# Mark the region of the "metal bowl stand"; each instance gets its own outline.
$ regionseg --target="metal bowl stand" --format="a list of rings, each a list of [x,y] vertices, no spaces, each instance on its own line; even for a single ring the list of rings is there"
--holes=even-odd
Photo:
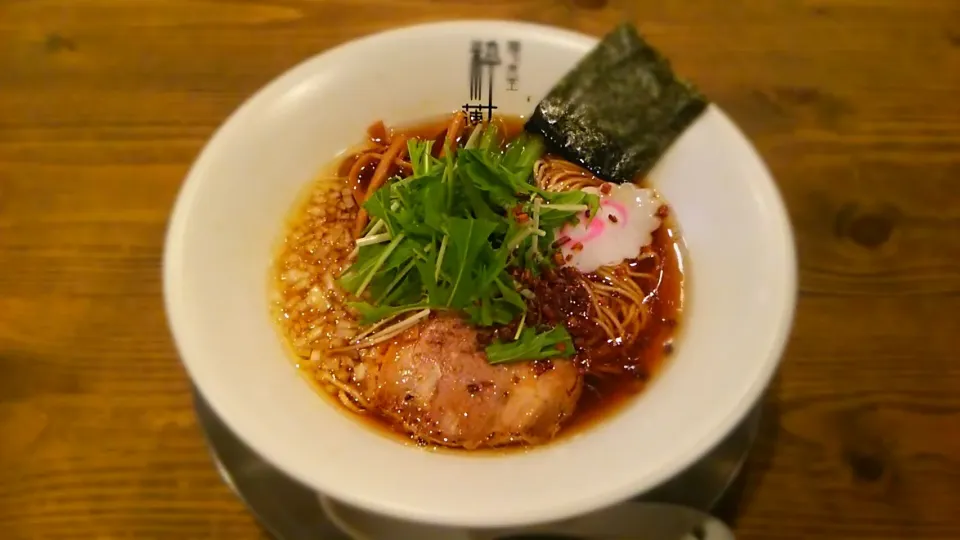
[[[351,540],[328,519],[321,507],[316,493],[282,473],[261,458],[234,435],[214,413],[199,393],[194,391],[194,402],[197,416],[214,462],[222,478],[276,540]],[[742,469],[758,432],[760,412],[758,406],[720,443],[700,460],[672,479],[637,498],[637,500],[677,504],[709,512],[715,510],[721,502],[734,494],[731,489]]]

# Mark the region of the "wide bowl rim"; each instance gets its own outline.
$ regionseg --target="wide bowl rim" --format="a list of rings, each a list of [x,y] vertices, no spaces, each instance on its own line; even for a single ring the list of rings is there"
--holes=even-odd
[[[183,324],[184,300],[179,293],[182,246],[192,201],[203,182],[210,162],[241,118],[273,92],[288,86],[319,67],[327,60],[352,48],[425,32],[457,30],[518,30],[542,37],[578,41],[586,45],[597,42],[595,37],[541,24],[486,19],[480,20],[431,22],[402,27],[373,34],[349,41],[314,55],[274,78],[242,103],[211,136],[189,170],[177,196],[167,230],[163,255],[163,293],[168,324],[181,361],[191,379],[215,412],[241,440],[283,472],[323,494],[372,511],[411,520],[452,526],[487,527],[519,526],[556,520],[593,511],[622,501],[664,482],[704,455],[745,416],[762,395],[776,372],[793,323],[797,290],[797,264],[793,234],[788,214],[777,185],[760,155],[739,129],[718,107],[714,106],[721,119],[728,123],[759,168],[761,187],[767,189],[766,202],[773,206],[776,223],[770,224],[782,242],[783,290],[777,292],[785,296],[778,312],[770,315],[777,318],[777,330],[758,375],[737,403],[711,431],[703,433],[696,444],[681,449],[658,470],[650,475],[593,492],[590,497],[570,497],[561,503],[530,508],[513,509],[494,516],[489,514],[475,515],[468,510],[452,513],[438,514],[429,508],[417,508],[367,494],[360,494],[293,466],[284,460],[279,449],[253,436],[228,404],[224,395],[207,391],[197,368],[203,361]]]

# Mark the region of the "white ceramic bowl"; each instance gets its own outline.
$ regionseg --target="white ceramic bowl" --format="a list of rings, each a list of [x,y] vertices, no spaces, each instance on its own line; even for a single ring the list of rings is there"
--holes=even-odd
[[[370,122],[407,123],[458,109],[469,100],[469,59],[472,40],[497,41],[504,64],[496,73],[493,98],[499,112],[527,115],[556,81],[596,44],[594,38],[549,27],[494,21],[433,23],[400,29],[354,41],[314,57],[274,80],[237,110],[212,138],[191,170],[179,196],[168,231],[164,261],[164,291],[170,326],[189,375],[220,417],[257,452],[294,478],[336,499],[394,517],[446,525],[485,527],[522,525],[555,520],[595,510],[646,490],[673,476],[719,441],[759,398],[775,370],[790,327],[796,294],[794,248],[788,217],[771,176],[749,142],[720,110],[712,106],[673,146],[650,177],[671,204],[688,249],[687,309],[675,354],[649,389],[617,414],[578,435],[526,452],[514,452],[499,457],[428,451],[399,443],[361,425],[314,391],[293,368],[269,315],[267,286],[270,261],[295,197],[320,169],[347,147],[361,141]],[[511,60],[507,42],[520,41],[517,91],[507,91],[505,67]]]

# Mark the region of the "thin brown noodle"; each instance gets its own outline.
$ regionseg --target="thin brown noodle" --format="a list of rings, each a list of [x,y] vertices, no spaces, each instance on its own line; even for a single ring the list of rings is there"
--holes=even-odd
[[[601,267],[595,273],[582,276],[581,281],[588,293],[595,312],[596,321],[606,334],[609,340],[626,345],[630,344],[641,335],[650,318],[650,308],[646,300],[648,295],[640,285],[645,284],[649,290],[656,286],[659,275],[636,271],[628,260],[617,265]],[[551,191],[579,190],[590,187],[599,189],[604,182],[584,169],[570,162],[556,158],[547,157],[535,163],[534,170],[535,179],[539,187]],[[644,249],[633,262],[653,259],[654,269],[660,266],[659,256],[655,251]],[[594,366],[601,371],[608,367],[619,372],[614,366]]]

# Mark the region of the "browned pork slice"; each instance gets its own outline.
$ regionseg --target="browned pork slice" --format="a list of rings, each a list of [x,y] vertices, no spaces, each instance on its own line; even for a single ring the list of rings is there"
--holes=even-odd
[[[469,449],[497,446],[515,442],[539,443],[551,439],[574,410],[582,389],[582,377],[574,363],[567,360],[535,363],[529,362],[490,365],[477,340],[477,333],[457,318],[443,316],[430,319],[407,333],[383,354],[367,357],[363,389],[369,406],[394,421],[413,436],[432,443]]]

